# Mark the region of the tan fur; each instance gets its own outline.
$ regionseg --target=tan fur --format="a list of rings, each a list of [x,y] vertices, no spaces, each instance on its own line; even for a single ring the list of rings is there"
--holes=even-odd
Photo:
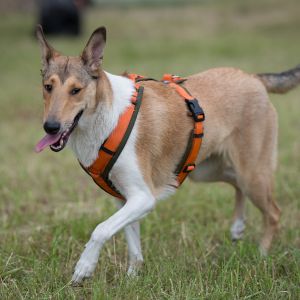
[[[242,195],[249,196],[252,201],[263,213],[265,228],[261,245],[265,252],[269,248],[274,234],[277,230],[280,213],[279,209],[272,197],[272,177],[276,165],[277,119],[276,113],[268,98],[268,94],[263,84],[257,77],[232,68],[217,68],[188,77],[184,85],[194,97],[198,99],[205,113],[204,132],[202,147],[197,160],[198,167],[195,173],[201,176],[201,172],[205,172],[205,163],[216,162],[217,166],[216,174],[210,177],[208,181],[224,181],[233,185],[237,192],[237,203],[236,210],[240,210],[239,199]],[[174,170],[181,159],[186,147],[190,133],[193,128],[193,119],[189,117],[185,102],[174,89],[160,82],[150,81],[140,83],[145,87],[143,100],[138,119],[138,134],[136,144],[136,150],[139,162],[144,178],[154,195],[158,196],[166,186],[175,184]],[[50,96],[45,90],[45,119],[49,119],[52,112],[62,124],[72,121],[80,109],[88,107],[93,113],[99,101],[109,101],[111,97],[111,89],[107,78],[103,71],[99,71],[100,80],[96,87],[90,81],[86,87],[74,76],[69,76],[62,85],[62,79],[54,73],[43,84],[51,83],[54,89]],[[83,89],[80,95],[70,96],[69,92],[73,87],[79,87]],[[229,169],[233,171],[232,177],[227,178],[225,172]],[[192,172],[190,178],[198,180]],[[74,58],[73,65],[79,64]]]
[[[273,106],[270,102],[265,88],[261,82],[254,76],[232,68],[218,68],[188,77],[188,79],[184,84],[191,94],[197,98],[205,112],[206,118],[204,125],[204,139],[197,162],[199,166],[197,171],[201,173],[201,163],[213,158],[219,161],[218,175],[209,181],[226,181],[236,187],[238,192],[243,191],[262,212],[264,217],[265,229],[262,244],[264,250],[268,249],[278,224],[280,212],[272,197],[272,178],[276,163],[277,129],[277,117]],[[152,187],[154,194],[158,194],[165,184],[172,184],[173,173],[185,150],[190,130],[194,127],[192,121],[188,116],[184,101],[173,89],[161,83],[149,82],[144,82],[145,93],[139,119],[137,146],[137,151],[141,167],[148,185]],[[233,179],[222,178],[222,173],[227,168],[233,170]]]
[[[52,89],[51,94],[44,89],[43,94],[45,106],[44,109],[44,114],[43,121],[54,119],[61,124],[66,125],[73,122],[74,118],[80,110],[84,109],[89,110],[92,114],[95,110],[99,101],[111,101],[112,97],[112,91],[108,80],[104,73],[101,69],[98,74],[98,75],[102,83],[97,85],[92,81],[82,81],[80,75],[80,74],[73,73],[73,75],[69,75],[64,78],[63,75],[59,76],[56,72],[47,76],[43,81],[44,86],[48,84],[52,85]],[[64,64],[67,59],[74,69],[81,68],[80,61],[77,57],[71,57],[61,56],[55,59],[55,65],[63,68]],[[70,93],[73,88],[80,88],[81,90],[77,95],[71,95]]]
[[[193,129],[193,122],[191,118],[187,116],[186,105],[182,99],[175,90],[164,84],[150,81],[141,84],[145,86],[143,99],[138,120],[137,152],[144,176],[149,186],[151,187],[154,194],[158,195],[166,184],[175,184],[174,177],[174,171],[184,152],[188,141],[190,131]]]
[[[106,33],[105,28],[98,28],[92,35],[80,56],[64,56],[59,54],[46,40],[41,26],[38,24],[36,32],[37,38],[41,47],[42,53],[42,59],[43,67],[41,71],[43,79],[43,85],[49,85],[53,88],[50,92],[43,88],[44,106],[44,121],[55,121],[60,123],[64,127],[72,123],[76,115],[82,110],[89,110],[92,114],[100,100],[105,101],[110,101],[112,94],[111,88],[108,80],[100,66],[102,60],[103,50],[105,45]],[[77,95],[72,95],[71,90],[78,87],[80,91]],[[101,81],[101,85],[96,84],[95,78]],[[93,46],[98,43],[97,52]]]
[[[234,68],[216,68],[188,77],[184,85],[194,97],[198,99],[206,115],[202,147],[198,156],[196,169],[190,174],[190,179],[198,181],[222,181],[231,184],[236,190],[235,218],[243,214],[243,200],[247,195],[255,206],[259,208],[263,215],[264,229],[261,245],[262,252],[268,251],[279,223],[280,211],[273,197],[273,174],[276,167],[277,145],[277,113],[268,98],[267,90],[273,92],[285,92],[300,83],[299,67],[279,74],[270,74],[250,75]],[[174,172],[185,151],[190,132],[193,128],[193,119],[187,115],[186,104],[173,88],[161,82],[145,81],[140,83],[145,87],[143,100],[137,122],[136,150],[139,166],[146,182],[155,196],[160,195],[167,185],[175,185]],[[112,91],[107,76],[101,69],[101,65],[106,36],[106,29],[102,27],[95,30],[80,57],[72,57],[60,56],[45,40],[41,27],[37,27],[37,35],[42,48],[43,70],[43,83],[52,85],[54,90],[50,93],[44,90],[45,106],[44,120],[49,120],[54,115],[61,124],[71,122],[81,109],[91,113],[95,111],[99,101],[112,101]],[[83,89],[76,95],[70,95],[70,91],[75,87]]]

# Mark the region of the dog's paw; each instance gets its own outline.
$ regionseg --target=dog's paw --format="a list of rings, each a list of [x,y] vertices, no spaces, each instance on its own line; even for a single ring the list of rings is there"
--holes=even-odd
[[[127,271],[127,275],[132,278],[136,277],[140,271],[142,267],[143,263],[143,261],[141,260],[137,261],[134,261],[136,262],[130,264],[128,269]]]
[[[137,276],[138,274],[138,270],[137,268],[133,266],[129,266],[128,271],[127,269],[127,273],[128,277],[133,278]]]
[[[231,235],[232,241],[236,241],[242,238],[245,229],[245,225],[244,220],[240,219],[237,219],[233,224],[231,227]]]
[[[75,285],[81,284],[83,281],[83,280],[91,277],[96,267],[96,264],[98,263],[91,263],[91,262],[84,259],[81,259],[77,262],[74,273],[72,277],[72,284]]]
[[[93,241],[89,241],[86,245],[86,247],[81,256],[75,267],[75,270],[72,279],[72,284],[75,285],[81,284],[83,280],[92,276],[95,269],[96,268],[99,256],[100,249],[99,245],[95,242]]]

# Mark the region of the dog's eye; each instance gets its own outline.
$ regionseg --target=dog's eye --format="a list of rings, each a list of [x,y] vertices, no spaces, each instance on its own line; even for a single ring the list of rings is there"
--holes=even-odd
[[[73,95],[77,94],[82,90],[79,88],[73,88],[71,91],[71,95]]]
[[[48,84],[44,85],[44,87],[47,92],[51,92],[52,90],[52,85]]]

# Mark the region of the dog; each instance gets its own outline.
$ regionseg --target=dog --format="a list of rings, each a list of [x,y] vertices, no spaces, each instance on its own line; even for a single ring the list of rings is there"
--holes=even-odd
[[[225,182],[234,187],[236,200],[233,224],[231,228],[231,235],[234,240],[241,238],[245,227],[245,200],[247,196],[261,212],[263,219],[263,231],[260,247],[262,253],[266,254],[279,225],[280,210],[272,195],[273,187],[273,176],[276,166],[278,125],[276,112],[268,97],[268,93],[284,93],[300,84],[300,65],[295,68],[279,74],[249,74],[234,68],[215,68],[188,77],[183,86],[198,99],[206,115],[202,146],[196,161],[196,168],[188,175],[191,180],[199,182]],[[143,261],[140,240],[139,221],[153,209],[159,199],[165,198],[176,191],[174,170],[185,151],[193,122],[187,114],[187,107],[175,89],[161,82],[150,80],[139,83],[144,87],[144,95],[136,123],[124,148],[110,172],[109,177],[114,186],[121,192],[126,201],[117,201],[119,210],[95,228],[76,266],[72,280],[75,285],[93,274],[103,244],[119,231],[124,229],[129,251],[129,275],[135,275]],[[88,167],[97,159],[99,148],[115,128],[121,115],[128,106],[134,90],[134,82],[125,76],[116,76],[104,71],[102,67],[103,54],[106,41],[106,30],[103,26],[94,31],[80,56],[74,57],[61,55],[46,41],[41,26],[37,26],[37,36],[42,52],[42,69],[43,95],[45,103],[43,122],[47,134],[37,145],[35,151],[39,152],[49,146],[55,151],[60,151],[68,144],[83,167]]]

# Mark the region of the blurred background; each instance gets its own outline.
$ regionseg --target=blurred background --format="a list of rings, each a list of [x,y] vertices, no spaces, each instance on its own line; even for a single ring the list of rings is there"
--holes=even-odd
[[[233,210],[233,190],[224,184],[198,185],[186,182],[176,195],[161,205],[142,222],[142,240],[145,257],[149,262],[144,275],[134,283],[128,283],[122,274],[126,267],[126,249],[124,239],[120,235],[105,247],[96,277],[83,290],[74,290],[67,286],[75,262],[94,227],[113,213],[114,208],[108,196],[101,192],[83,172],[69,148],[57,154],[47,150],[37,156],[33,150],[35,144],[43,134],[42,125],[43,104],[40,71],[41,65],[40,50],[34,36],[36,23],[43,24],[51,45],[66,55],[79,55],[91,33],[98,26],[106,26],[108,33],[103,68],[116,75],[126,71],[157,78],[166,72],[184,76],[214,67],[233,66],[250,73],[283,71],[300,63],[300,0],[223,0],[176,1],[168,0],[25,0],[0,0],[0,257],[0,299],[80,298],[113,299],[196,299],[205,294],[213,299],[221,296],[239,299],[254,294],[272,299],[299,299],[300,233],[300,117],[300,88],[282,96],[270,95],[279,115],[279,166],[276,175],[276,196],[283,211],[281,231],[272,251],[273,258],[265,262],[256,258],[256,244],[259,234],[260,215],[249,203],[248,208],[248,228],[244,241],[236,249],[230,242],[228,234]]]

